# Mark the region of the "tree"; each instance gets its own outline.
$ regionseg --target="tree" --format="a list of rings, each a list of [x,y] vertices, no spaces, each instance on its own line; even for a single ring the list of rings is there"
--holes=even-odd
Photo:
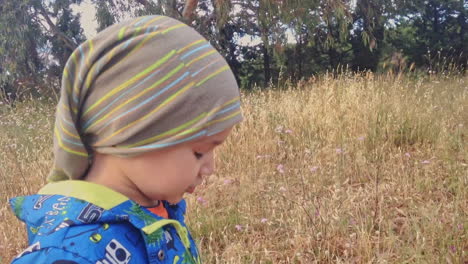
[[[260,84],[264,86],[287,79],[295,82],[314,74],[348,65],[355,71],[364,70],[378,71],[385,69],[385,65],[394,64],[396,70],[401,70],[408,64],[432,71],[443,71],[457,67],[462,73],[466,70],[468,58],[467,3],[463,0],[296,0],[92,0],[97,12],[98,31],[130,17],[146,15],[167,15],[186,22],[195,28],[215,46],[226,59],[242,86],[247,87]],[[82,0],[0,0],[0,87],[5,91],[14,93],[31,84],[41,84],[46,77],[58,79],[71,52],[85,39],[78,15],[69,6],[81,4]],[[240,43],[241,39],[251,36],[252,43]]]
[[[353,51],[352,70],[367,70],[376,71],[382,56],[382,52],[384,48],[385,27],[388,20],[388,16],[392,13],[388,9],[394,4],[390,1],[378,0],[357,0],[355,9],[353,13],[353,32],[351,42]]]
[[[42,70],[43,66],[41,59],[38,53],[38,47],[44,43],[44,39],[38,25],[29,19],[31,11],[28,1],[13,1],[1,0],[0,5],[0,87],[3,92],[12,94],[14,98],[16,90],[15,87],[37,82],[37,77],[36,73]]]
[[[36,84],[42,85],[45,76],[60,75],[66,61],[71,53],[84,39],[79,21],[79,16],[71,13],[70,4],[79,4],[81,0],[59,0],[45,4],[45,1],[27,0],[2,0],[0,7],[1,14],[0,19],[0,71],[0,86],[6,91],[17,94],[22,92],[23,87],[30,87]]]
[[[50,14],[56,20],[55,24],[48,23],[53,33],[46,36],[50,44],[51,53],[54,57],[56,62],[51,62],[49,67],[50,69],[49,73],[60,77],[67,61],[69,57],[78,45],[86,40],[81,27],[79,14],[76,15],[72,13],[70,6],[72,4],[78,4],[82,1],[59,0],[61,1],[50,2],[48,11],[42,6],[37,6],[44,18]]]
[[[445,70],[449,67],[459,67],[460,70],[465,71],[468,58],[467,51],[466,39],[468,39],[466,28],[467,22],[466,12],[468,5],[462,1],[456,0],[420,0],[407,2],[401,6],[399,12],[400,16],[396,20],[396,26],[392,30],[392,37],[389,41],[394,48],[402,51],[411,63],[415,63],[417,67],[426,67],[432,71],[440,71]],[[407,42],[402,39],[412,39],[412,41]]]

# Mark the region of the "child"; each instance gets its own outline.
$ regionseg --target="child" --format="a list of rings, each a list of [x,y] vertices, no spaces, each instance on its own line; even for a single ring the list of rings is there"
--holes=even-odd
[[[224,59],[206,40],[193,29],[174,19],[163,16],[145,16],[111,26],[77,48],[68,61],[63,74],[61,96],[57,109],[54,133],[54,167],[49,177],[50,183],[41,189],[37,195],[15,198],[10,201],[15,214],[26,223],[30,246],[14,259],[12,263],[51,263],[55,264],[88,263],[108,264],[133,263],[200,263],[196,247],[184,224],[185,203],[182,197],[185,192],[192,193],[197,185],[214,170],[213,149],[225,140],[234,125],[242,120],[238,88],[234,77]]]

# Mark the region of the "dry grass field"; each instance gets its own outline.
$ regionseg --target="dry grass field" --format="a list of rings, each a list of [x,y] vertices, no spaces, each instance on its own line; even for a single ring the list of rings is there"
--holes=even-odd
[[[198,242],[205,263],[468,263],[468,77],[431,77],[421,81],[405,77],[343,74],[336,78],[324,75],[296,86],[243,93],[244,121],[217,153],[217,173],[192,195],[187,197],[189,203],[188,222]],[[44,184],[52,159],[51,150],[54,100],[43,99],[18,103],[15,107],[0,105],[0,220],[0,263],[7,263],[26,245],[24,227],[13,215],[6,204],[9,197],[34,193]]]

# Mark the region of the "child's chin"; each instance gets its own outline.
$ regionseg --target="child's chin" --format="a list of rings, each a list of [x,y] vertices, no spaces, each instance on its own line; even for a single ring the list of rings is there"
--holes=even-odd
[[[184,199],[182,198],[184,197],[180,197],[176,198],[173,198],[165,200],[170,204],[177,204]]]

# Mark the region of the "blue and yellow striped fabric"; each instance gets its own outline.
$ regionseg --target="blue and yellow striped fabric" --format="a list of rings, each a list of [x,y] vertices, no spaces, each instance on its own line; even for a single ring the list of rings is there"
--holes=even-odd
[[[223,57],[211,46],[209,42],[193,29],[177,20],[163,16],[145,16],[126,21],[109,27],[79,46],[72,54],[65,67],[62,80],[61,96],[57,109],[54,133],[54,149],[55,153],[54,168],[49,176],[49,180],[81,179],[87,171],[93,152],[124,156],[134,155],[215,134],[241,121],[239,90],[235,78]]]

